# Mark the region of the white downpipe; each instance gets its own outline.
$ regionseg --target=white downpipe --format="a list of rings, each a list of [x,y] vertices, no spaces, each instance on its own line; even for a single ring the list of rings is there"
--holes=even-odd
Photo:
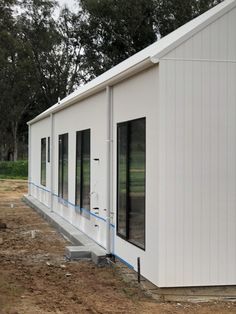
[[[54,123],[53,114],[50,114],[50,123],[51,127],[50,142],[50,189],[51,193],[50,198],[50,211],[53,212],[53,174],[54,156],[54,148],[53,150],[54,144],[53,136],[54,134]]]
[[[113,188],[112,190],[113,176],[112,178],[113,171],[112,167],[113,155],[113,114],[112,93],[112,88],[109,86],[106,87],[107,109],[107,162],[107,207],[106,211],[107,215],[106,220],[106,251],[107,255],[111,255],[111,238],[110,229],[112,206],[112,194]]]
[[[28,125],[28,196],[31,196],[31,125]]]

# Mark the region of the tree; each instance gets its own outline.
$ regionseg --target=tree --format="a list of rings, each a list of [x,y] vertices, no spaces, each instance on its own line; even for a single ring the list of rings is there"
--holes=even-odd
[[[80,85],[81,72],[80,67],[82,63],[82,46],[80,42],[80,34],[77,30],[80,24],[80,15],[74,15],[67,7],[61,10],[59,18],[55,20],[54,13],[57,4],[55,1],[47,0],[23,0],[23,6],[26,10],[21,15],[19,21],[21,25],[22,40],[28,48],[31,61],[33,65],[39,87],[42,95],[38,94],[37,98],[43,99],[40,109],[45,109],[57,102],[58,98],[63,98],[68,94],[72,92],[76,86]]]
[[[94,0],[81,0],[80,2],[83,18],[82,28],[83,36],[83,47],[85,58],[86,67],[90,74],[90,79],[100,74],[109,69],[116,64],[124,60],[136,52],[144,48],[154,42],[157,38],[153,13],[155,9],[153,0],[102,0],[98,1]]]
[[[51,16],[55,7],[54,1],[34,0],[20,2],[25,11],[15,18],[7,3],[5,10],[8,14],[7,20],[12,22],[6,31],[1,36],[0,54],[1,56],[0,87],[2,92],[0,103],[1,111],[1,115],[5,114],[5,120],[4,131],[11,135],[11,143],[10,147],[13,151],[13,159],[17,161],[18,153],[19,129],[22,125],[22,121],[29,110],[36,115],[57,101],[58,96],[65,97],[66,83],[61,80],[61,69],[56,63],[55,50],[60,42],[60,37],[57,30],[56,24]],[[23,130],[26,128],[24,120],[24,124]]]
[[[9,149],[9,142],[11,137],[9,133],[9,121],[8,117],[10,108],[6,105],[11,93],[10,82],[8,82],[8,77],[9,69],[11,62],[14,57],[13,52],[15,43],[14,39],[12,35],[15,24],[12,7],[17,2],[13,0],[4,0],[0,2],[0,88],[1,92],[0,105],[0,122],[1,120],[0,129],[1,135],[0,140],[1,152],[0,150],[1,155],[5,157]]]
[[[168,34],[179,27],[203,13],[222,1],[223,0],[154,0],[155,6],[156,25],[162,38]]]
[[[58,101],[58,97],[63,98],[78,87],[134,54],[193,18],[202,13],[222,0],[78,0],[79,6],[78,12],[74,13],[67,8],[61,9],[59,18],[55,18],[55,11],[58,7],[55,0],[1,0],[0,5],[0,88],[1,92],[0,105],[1,130],[0,145],[0,157],[9,158],[9,155],[13,155],[16,161],[18,153],[18,141],[22,142],[27,131],[26,122]],[[17,5],[22,7],[18,15],[13,11]]]
[[[64,7],[61,11],[59,18],[58,25],[58,29],[62,38],[61,43],[59,47],[61,58],[60,62],[60,67],[65,69],[61,72],[63,72],[65,76],[66,93],[69,94],[76,88],[87,81],[87,72],[85,59],[84,52],[84,36],[86,36],[85,32],[82,30],[83,24],[82,19],[82,15],[80,11],[76,14],[71,12],[68,8]]]
[[[29,62],[32,66],[34,70],[36,84],[38,89],[37,94],[37,99],[44,100],[40,104],[41,110],[46,108],[57,102],[58,97],[64,97],[66,94],[65,90],[67,85],[63,82],[62,73],[58,60],[59,53],[57,50],[61,40],[57,23],[53,17],[53,15],[56,5],[56,1],[46,0],[23,0],[22,4],[23,12],[18,19],[18,24],[20,31],[21,40],[28,52]]]
[[[164,36],[214,6],[223,0],[125,0],[78,0],[80,8],[78,15],[82,21],[79,26],[82,33],[82,43],[84,55],[83,62],[87,72],[87,81],[99,75],[105,71],[156,41],[160,37]]]
[[[75,30],[75,24],[78,28],[79,19],[67,9],[63,9],[58,20],[55,19],[54,12],[57,6],[56,1],[46,0],[23,0],[17,3],[21,6],[21,13],[16,16],[11,8],[16,2],[12,0],[3,0],[6,2],[0,6],[0,17],[2,24],[6,24],[4,31],[1,32],[0,41],[0,88],[2,92],[0,102],[1,116],[5,119],[1,126],[5,133],[5,140],[1,143],[2,151],[5,150],[5,154],[4,158],[8,158],[8,151],[12,151],[13,159],[16,160],[18,156],[18,143],[20,138],[25,134],[26,126],[25,122],[57,102],[59,98],[63,98],[74,90],[74,88],[84,82],[82,72],[80,68],[83,61],[82,46],[79,40],[79,32]],[[5,142],[9,143],[7,148]]]

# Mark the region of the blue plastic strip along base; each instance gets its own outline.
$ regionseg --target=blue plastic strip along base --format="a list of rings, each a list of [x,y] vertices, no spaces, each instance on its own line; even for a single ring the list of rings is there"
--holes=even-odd
[[[129,268],[133,270],[135,268],[133,266],[126,261],[117,255],[115,253],[114,256]]]
[[[106,222],[106,219],[100,216],[90,212],[90,211],[84,208],[80,208],[80,207],[58,196],[57,194],[53,193],[51,194],[63,203],[67,204],[75,208],[85,212],[94,217],[103,221],[104,222]],[[114,230],[113,233],[113,255],[130,269],[134,269],[134,267],[126,261],[114,253],[115,248],[115,244],[114,241],[115,235]],[[46,188],[39,186],[32,182],[30,182],[28,183],[48,193],[51,193],[51,191],[46,189]],[[113,229],[115,229],[115,225],[111,223],[110,225]],[[92,239],[94,241],[98,244],[101,245],[96,240]],[[84,233],[85,232],[81,231],[78,227],[75,227],[79,230]],[[67,221],[66,219],[62,217],[64,219]],[[48,205],[47,207],[49,208]]]
[[[64,202],[65,206],[67,204],[75,208],[87,213],[92,216],[96,218],[105,222],[106,222],[106,219],[89,211],[89,210],[84,208],[80,208],[80,207],[58,196],[57,194],[53,193],[51,194],[55,197],[59,199],[58,200],[63,204]],[[30,182],[28,183],[31,184],[40,189],[49,193],[51,193],[51,191],[44,188],[35,184],[36,183]]]

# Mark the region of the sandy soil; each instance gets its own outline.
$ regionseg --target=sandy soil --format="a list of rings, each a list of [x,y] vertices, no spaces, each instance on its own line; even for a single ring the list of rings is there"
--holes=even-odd
[[[53,313],[57,314],[66,313],[122,313],[126,314],[133,313],[200,313],[204,314],[211,313],[236,313],[236,304],[230,303],[203,303],[197,304],[175,303],[158,303],[145,296],[141,290],[123,281],[115,269],[109,267],[99,268],[90,262],[66,262],[63,256],[66,240],[59,234],[31,209],[22,202],[21,198],[26,189],[26,183],[20,181],[0,180],[0,223],[7,224],[7,229],[0,229],[0,314],[23,314]]]

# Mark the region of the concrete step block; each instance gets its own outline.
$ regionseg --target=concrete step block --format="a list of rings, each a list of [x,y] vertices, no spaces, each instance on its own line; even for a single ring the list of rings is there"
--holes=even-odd
[[[91,259],[91,252],[90,248],[83,246],[67,246],[65,249],[65,253],[66,257],[72,260],[85,259]]]
[[[92,261],[97,265],[100,266],[104,266],[108,264],[107,260],[106,255],[97,253],[96,251],[92,251],[91,254]]]

